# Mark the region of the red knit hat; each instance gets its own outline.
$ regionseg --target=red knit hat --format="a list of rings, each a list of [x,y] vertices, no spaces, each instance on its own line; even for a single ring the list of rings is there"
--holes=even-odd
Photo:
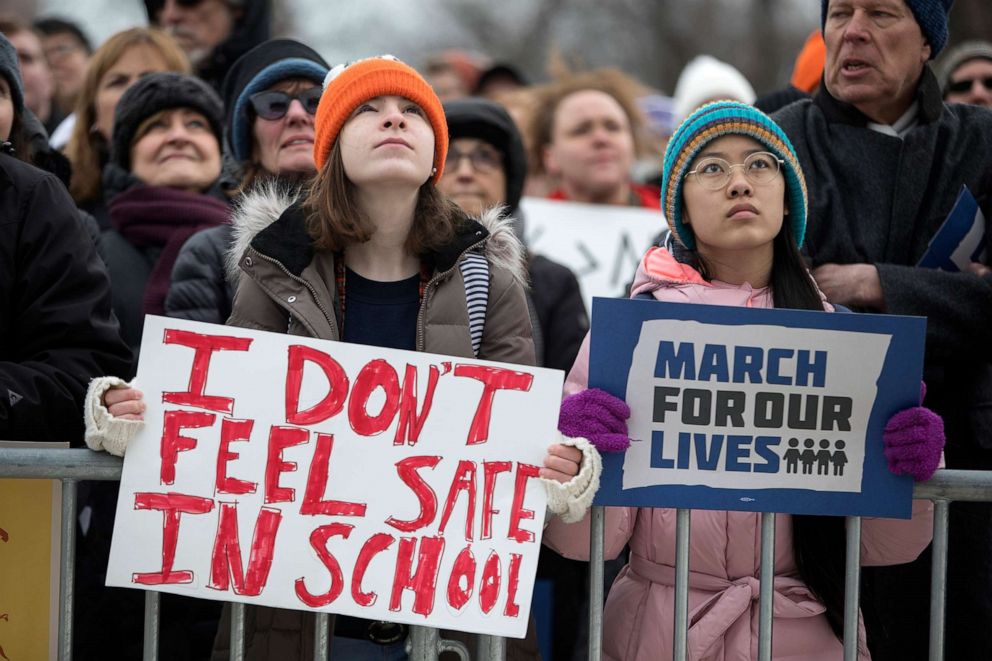
[[[390,95],[401,96],[420,105],[433,129],[435,140],[434,167],[433,180],[435,184],[441,179],[448,148],[447,124],[441,102],[431,87],[417,71],[392,56],[384,55],[333,67],[324,80],[324,88],[315,117],[314,161],[318,170],[322,169],[343,126],[353,112],[361,103],[376,97]]]

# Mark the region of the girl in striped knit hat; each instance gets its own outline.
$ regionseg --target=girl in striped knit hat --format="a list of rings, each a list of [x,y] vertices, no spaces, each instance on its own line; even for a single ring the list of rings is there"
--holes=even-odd
[[[670,302],[833,311],[808,273],[799,252],[806,231],[807,189],[794,149],[780,128],[767,116],[750,106],[729,101],[706,105],[690,115],[671,138],[664,159],[662,207],[675,242],[673,249],[653,248],[643,257],[630,296]],[[761,518],[758,513],[700,510],[691,512],[688,655],[689,659],[740,660],[757,658]],[[629,543],[630,560],[611,588],[604,613],[603,642],[604,658],[628,661],[670,658],[674,638],[675,558],[675,510],[656,508],[606,508],[605,557],[614,557]],[[823,661],[842,658],[844,559],[844,521],[841,517],[777,516],[772,658]],[[589,336],[566,382],[559,427],[563,441],[549,448],[542,476],[561,485],[559,496],[551,490],[549,507],[563,516],[550,522],[544,541],[567,557],[586,559],[589,551],[589,518],[582,518],[598,483],[598,458],[591,449],[622,452],[629,443],[626,420],[631,411],[623,401],[600,390],[588,389]],[[889,469],[927,480],[939,464],[944,441],[942,421],[928,409],[917,407],[896,414],[886,427],[884,438]],[[864,519],[861,543],[862,564],[897,564],[914,560],[931,540],[932,511],[930,501],[915,501],[911,520]],[[859,658],[868,659],[862,631]]]

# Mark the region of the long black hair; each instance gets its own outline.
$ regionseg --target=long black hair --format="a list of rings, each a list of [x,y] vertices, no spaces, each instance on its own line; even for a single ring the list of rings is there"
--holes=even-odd
[[[825,615],[832,630],[838,639],[843,639],[845,549],[845,527],[843,518],[834,516],[792,515],[793,550],[799,576],[814,595],[822,602],[826,609]],[[781,230],[773,240],[773,260],[769,283],[775,308],[823,311],[823,302],[796,243],[787,217]],[[705,263],[697,251],[687,250],[678,245],[682,249],[675,253],[677,259],[692,264],[709,280]]]
[[[803,581],[826,608],[825,615],[832,630],[839,639],[843,639],[845,549],[845,533],[844,518],[835,516],[792,515],[793,549],[798,573]],[[773,243],[773,263],[770,282],[775,307],[806,310],[823,310],[823,302],[796,244],[788,223],[786,221]]]

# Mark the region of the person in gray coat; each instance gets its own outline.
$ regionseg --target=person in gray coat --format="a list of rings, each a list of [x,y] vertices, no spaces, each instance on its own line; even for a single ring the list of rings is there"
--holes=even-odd
[[[992,469],[992,350],[988,330],[992,317],[992,282],[987,263],[974,262],[961,273],[916,267],[965,184],[989,218],[992,208],[992,110],[972,106],[943,104],[939,83],[928,62],[946,45],[948,14],[952,0],[821,0],[826,59],[823,83],[814,98],[794,103],[773,115],[795,146],[810,185],[810,209],[806,248],[816,281],[829,300],[862,311],[927,317],[925,376],[929,394],[925,404],[943,416],[947,429],[946,463],[949,468]],[[983,503],[956,503],[951,507],[946,632],[946,658],[992,658],[992,629],[983,624],[992,620],[992,507]],[[930,553],[910,565],[866,570],[863,600],[869,646],[874,660],[919,658],[927,652]]]

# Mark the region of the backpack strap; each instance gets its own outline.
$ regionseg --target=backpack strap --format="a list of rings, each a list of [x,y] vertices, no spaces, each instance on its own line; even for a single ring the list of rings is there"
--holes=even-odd
[[[484,330],[488,301],[490,283],[488,262],[482,254],[473,252],[468,252],[459,263],[465,286],[470,335],[474,354],[477,358],[480,349]]]

